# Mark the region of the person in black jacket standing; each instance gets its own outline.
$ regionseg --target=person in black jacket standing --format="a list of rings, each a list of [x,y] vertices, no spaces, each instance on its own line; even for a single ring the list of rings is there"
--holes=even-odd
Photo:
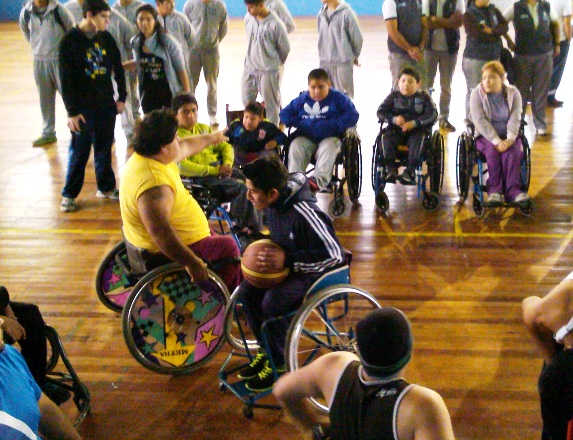
[[[83,5],[83,19],[77,27],[68,32],[61,42],[59,57],[63,100],[68,114],[68,126],[72,133],[65,186],[62,192],[63,198],[60,208],[64,212],[72,212],[77,210],[78,206],[75,201],[83,186],[86,165],[89,158],[92,142],[94,147],[95,170],[98,190],[96,194],[98,198],[118,199],[115,177],[111,162],[111,149],[113,142],[116,115],[124,111],[126,95],[125,77],[119,50],[111,34],[106,31],[110,21],[111,8],[105,0],[86,0]],[[112,82],[112,71],[117,84],[119,99],[114,101],[114,92]]]
[[[245,166],[242,173],[246,176],[247,196],[257,210],[264,211],[271,240],[283,249],[284,253],[269,251],[258,253],[259,270],[263,272],[269,268],[290,268],[290,273],[284,281],[276,286],[267,290],[255,287],[245,280],[241,284],[239,297],[250,326],[260,344],[262,340],[261,333],[261,326],[264,321],[272,317],[283,316],[299,308],[309,287],[323,274],[345,264],[346,260],[344,251],[337,238],[329,217],[319,209],[311,192],[305,175],[299,172],[290,174],[277,156],[264,156]],[[251,364],[239,372],[239,378],[246,380],[246,387],[253,391],[263,391],[271,388],[274,381],[274,377],[269,361],[270,355],[278,372],[284,372],[284,346],[288,324],[286,319],[269,325],[267,335],[270,354],[260,352]]]

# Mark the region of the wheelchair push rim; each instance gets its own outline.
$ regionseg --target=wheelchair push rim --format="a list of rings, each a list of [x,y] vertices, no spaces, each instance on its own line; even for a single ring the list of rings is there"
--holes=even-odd
[[[183,267],[174,263],[155,269],[142,278],[135,286],[124,308],[122,316],[122,325],[124,338],[131,353],[140,364],[154,372],[173,375],[190,373],[205,363],[220,349],[224,342],[224,319],[226,306],[229,300],[227,288],[217,275],[209,270],[209,280],[199,284],[193,283]]]
[[[127,256],[126,244],[122,241],[116,244],[101,262],[96,276],[95,287],[98,297],[104,306],[115,312],[121,312],[132,290],[134,283],[124,271],[124,267],[129,267]],[[118,263],[117,258],[122,260],[124,266]]]
[[[238,287],[231,296],[225,312],[225,337],[228,343],[235,349],[241,351],[254,350],[258,350],[259,346],[257,341],[250,329],[245,315],[243,309],[242,305],[238,300],[239,294]]]
[[[289,371],[294,371],[325,354],[336,351],[356,352],[355,334],[356,324],[367,312],[381,307],[373,296],[357,287],[346,284],[340,284],[325,288],[314,295],[304,303],[297,313],[289,328],[285,348],[285,355]],[[325,401],[320,399],[310,399],[313,405],[322,412],[328,412],[328,407]]]

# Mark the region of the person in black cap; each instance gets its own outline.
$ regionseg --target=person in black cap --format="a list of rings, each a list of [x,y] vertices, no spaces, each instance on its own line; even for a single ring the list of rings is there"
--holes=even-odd
[[[401,375],[412,355],[412,335],[410,322],[400,310],[390,307],[383,307],[367,314],[356,326],[357,353],[343,352],[333,352],[319,358],[307,366],[281,377],[273,387],[273,394],[298,427],[305,433],[320,425],[330,425],[330,439],[418,440],[422,439],[443,440],[453,440],[454,436],[450,418],[446,405],[438,393],[430,389],[408,383]],[[330,408],[329,421],[314,411],[307,397],[323,398]]]
[[[573,418],[573,271],[546,295],[542,298],[537,296],[529,296],[522,301],[523,320],[543,359],[543,366],[538,381],[538,389],[540,397],[540,404],[543,423],[542,440],[565,440],[568,436],[568,425]]]

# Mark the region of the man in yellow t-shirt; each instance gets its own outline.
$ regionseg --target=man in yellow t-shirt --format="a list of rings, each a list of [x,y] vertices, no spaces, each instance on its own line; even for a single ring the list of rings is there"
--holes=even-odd
[[[230,213],[236,224],[236,230],[245,234],[259,234],[263,226],[260,218],[252,204],[247,199],[247,189],[245,184],[239,177],[238,173],[233,173],[234,151],[233,146],[225,141],[217,144],[212,144],[198,153],[186,158],[178,164],[180,175],[193,178],[194,183],[207,187],[221,202],[231,202]],[[196,98],[187,92],[180,92],[172,98],[172,109],[176,114],[179,127],[178,132],[179,139],[212,132],[208,125],[198,122],[198,107]]]
[[[225,141],[227,138],[219,132],[191,137],[179,140],[176,135],[178,126],[175,114],[169,108],[150,112],[136,129],[132,145],[135,152],[126,163],[120,186],[120,206],[125,239],[133,246],[146,250],[152,254],[162,254],[184,266],[196,283],[207,279],[208,275],[204,261],[215,261],[239,256],[240,252],[232,236],[211,235],[207,220],[200,206],[184,187],[180,178],[177,163],[189,156],[197,153],[211,144]],[[241,280],[240,268],[238,264],[226,264],[221,269],[220,274],[231,292]]]

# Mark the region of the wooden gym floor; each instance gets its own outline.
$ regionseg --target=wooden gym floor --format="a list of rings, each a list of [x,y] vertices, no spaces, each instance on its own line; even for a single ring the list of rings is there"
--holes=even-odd
[[[541,426],[536,381],[542,364],[521,322],[520,301],[528,295],[544,295],[572,270],[573,163],[571,77],[573,69],[569,62],[558,97],[566,100],[565,108],[548,111],[550,139],[537,139],[531,124],[526,131],[532,147],[532,178],[530,191],[538,208],[530,219],[512,210],[489,213],[483,220],[476,219],[469,202],[459,205],[455,179],[455,145],[463,127],[465,86],[460,57],[453,85],[451,121],[459,130],[447,136],[445,181],[439,209],[431,214],[423,210],[413,188],[398,187],[389,189],[391,208],[385,216],[377,212],[370,183],[371,146],[378,130],[376,109],[390,89],[385,33],[382,17],[362,17],[365,45],[360,68],[356,70],[356,105],[361,115],[358,130],[363,142],[363,190],[360,202],[334,221],[341,242],[353,252],[352,282],[375,295],[381,303],[402,308],[413,322],[416,349],[406,375],[411,381],[433,388],[443,396],[450,411],[458,439],[539,439]],[[94,279],[100,261],[121,237],[118,203],[96,199],[93,165],[90,161],[85,186],[78,200],[82,209],[74,214],[61,214],[59,206],[66,167],[69,136],[64,108],[58,97],[57,124],[59,143],[46,149],[32,148],[31,143],[40,133],[41,122],[29,48],[15,24],[0,24],[0,176],[0,283],[6,285],[15,300],[38,303],[47,322],[59,331],[73,365],[92,393],[92,412],[79,428],[85,439],[235,439],[299,438],[279,411],[256,410],[252,422],[243,417],[241,403],[229,393],[220,394],[216,374],[227,347],[205,368],[187,377],[165,377],[146,370],[131,357],[123,341],[120,318],[100,304],[94,290]],[[299,27],[291,37],[292,50],[286,65],[282,89],[285,104],[306,87],[306,74],[317,65],[315,21],[311,18],[296,20]],[[219,120],[224,121],[224,103],[240,109],[239,77],[246,45],[242,20],[235,18],[221,47],[221,73],[219,83]],[[127,149],[120,125],[116,130],[115,165],[120,179]],[[197,89],[202,121],[206,120],[204,82]],[[326,209],[330,197],[320,194],[320,204]],[[67,404],[65,409],[73,418],[74,410]]]

